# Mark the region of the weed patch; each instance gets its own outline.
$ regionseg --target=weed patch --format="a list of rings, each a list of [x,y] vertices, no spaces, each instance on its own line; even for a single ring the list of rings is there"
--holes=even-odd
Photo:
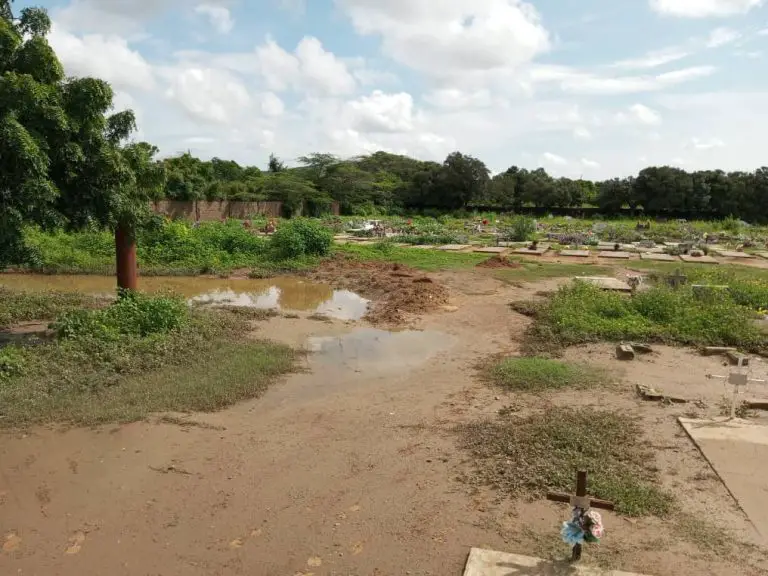
[[[0,286],[0,328],[6,328],[16,323],[34,320],[52,320],[63,313],[84,308],[90,308],[105,304],[105,300],[79,293],[55,292],[27,292],[11,290]],[[3,279],[0,275],[0,283]]]
[[[753,322],[754,312],[731,297],[703,300],[698,299],[689,285],[674,291],[661,285],[628,297],[582,283],[575,283],[561,288],[547,302],[538,308],[535,322],[528,332],[527,345],[529,350],[545,350],[554,351],[563,346],[598,341],[620,341],[624,340],[651,341],[692,345],[712,345],[733,346],[755,353],[764,353],[768,348],[768,340]]]
[[[605,275],[610,273],[611,269],[590,264],[571,264],[549,263],[540,263],[521,261],[521,267],[517,268],[500,270],[496,273],[496,277],[505,282],[511,284],[517,284],[525,282],[534,282],[550,278],[572,277],[582,275]]]
[[[548,490],[572,492],[575,471],[580,468],[589,472],[591,495],[613,501],[618,512],[629,516],[666,515],[672,510],[672,498],[657,487],[657,473],[648,467],[653,455],[643,444],[641,427],[636,421],[620,413],[583,408],[578,410],[556,407],[542,413],[520,418],[512,417],[463,425],[458,428],[461,446],[475,457],[475,473],[470,480],[479,484],[494,486],[511,497],[544,497]]]
[[[505,389],[514,391],[535,392],[568,388],[581,389],[607,385],[609,381],[609,375],[604,370],[584,364],[570,363],[538,357],[518,357],[505,359],[487,368],[485,374],[489,381]]]
[[[487,255],[475,253],[449,252],[433,250],[406,248],[399,248],[387,243],[379,243],[386,244],[387,248],[381,248],[377,245],[360,246],[351,244],[336,247],[337,253],[362,261],[378,261],[391,262],[406,265],[420,270],[431,271],[466,268],[470,268],[487,259]]]

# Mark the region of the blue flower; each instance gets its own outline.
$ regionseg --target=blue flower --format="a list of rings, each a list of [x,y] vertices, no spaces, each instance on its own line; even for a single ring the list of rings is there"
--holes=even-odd
[[[585,539],[585,533],[579,524],[572,522],[563,522],[561,530],[561,536],[564,542],[572,546],[578,544],[582,544]]]

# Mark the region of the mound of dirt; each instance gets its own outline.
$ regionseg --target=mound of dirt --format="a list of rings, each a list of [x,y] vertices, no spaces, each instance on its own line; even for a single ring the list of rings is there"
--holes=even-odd
[[[487,268],[511,268],[516,269],[522,266],[519,262],[514,261],[510,261],[507,257],[499,255],[495,255],[484,261],[477,264],[476,267]]]
[[[398,324],[407,322],[409,315],[417,315],[433,311],[446,304],[448,300],[448,293],[445,288],[420,272],[409,267],[397,264],[355,260],[341,255],[324,262],[319,268],[310,274],[313,280],[329,283],[335,287],[351,290],[373,301],[365,319],[377,324]]]

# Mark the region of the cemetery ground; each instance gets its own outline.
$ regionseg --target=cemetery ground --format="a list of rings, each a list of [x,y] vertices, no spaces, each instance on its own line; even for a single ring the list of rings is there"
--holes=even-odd
[[[733,285],[736,302],[694,301],[690,286],[654,292],[649,278],[635,298],[582,286],[566,288],[573,276],[596,275],[623,279],[636,262],[598,265],[525,259],[507,266],[479,266],[488,256],[396,251],[370,259],[362,252],[332,259],[304,278],[350,289],[372,300],[367,318],[340,320],[310,312],[192,309],[184,324],[158,337],[162,356],[142,356],[148,349],[120,323],[123,348],[72,343],[61,376],[76,384],[77,403],[45,404],[51,390],[35,388],[9,411],[7,383],[2,384],[0,463],[0,574],[323,575],[459,575],[471,546],[564,560],[570,552],[558,534],[570,507],[545,500],[547,490],[572,491],[576,467],[589,470],[589,495],[615,501],[616,512],[603,512],[606,534],[600,544],[586,546],[582,563],[648,574],[767,574],[768,562],[763,541],[727,489],[675,419],[679,416],[715,417],[723,413],[723,384],[705,375],[726,373],[723,356],[701,356],[698,346],[727,343],[750,353],[755,377],[766,377],[765,336],[754,312],[763,296],[766,271],[756,268],[679,266],[693,283],[707,273]],[[110,310],[108,303],[83,295],[34,296],[5,293],[0,301],[0,319],[9,337],[21,336],[20,324],[44,323],[72,309]],[[649,341],[653,351],[626,362],[615,358],[616,340]],[[647,400],[637,395],[636,385],[648,386],[687,403]],[[96,395],[88,388],[108,371],[114,385]],[[86,322],[77,314],[66,326],[77,332]],[[138,373],[122,373],[143,357]],[[97,317],[107,327],[118,314]]]

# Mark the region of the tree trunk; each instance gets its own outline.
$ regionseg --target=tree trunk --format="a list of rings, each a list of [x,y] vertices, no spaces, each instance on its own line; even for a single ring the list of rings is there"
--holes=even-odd
[[[115,231],[116,259],[117,283],[118,289],[133,290],[137,290],[137,268],[136,245],[134,236],[128,228],[122,225],[118,225]]]

